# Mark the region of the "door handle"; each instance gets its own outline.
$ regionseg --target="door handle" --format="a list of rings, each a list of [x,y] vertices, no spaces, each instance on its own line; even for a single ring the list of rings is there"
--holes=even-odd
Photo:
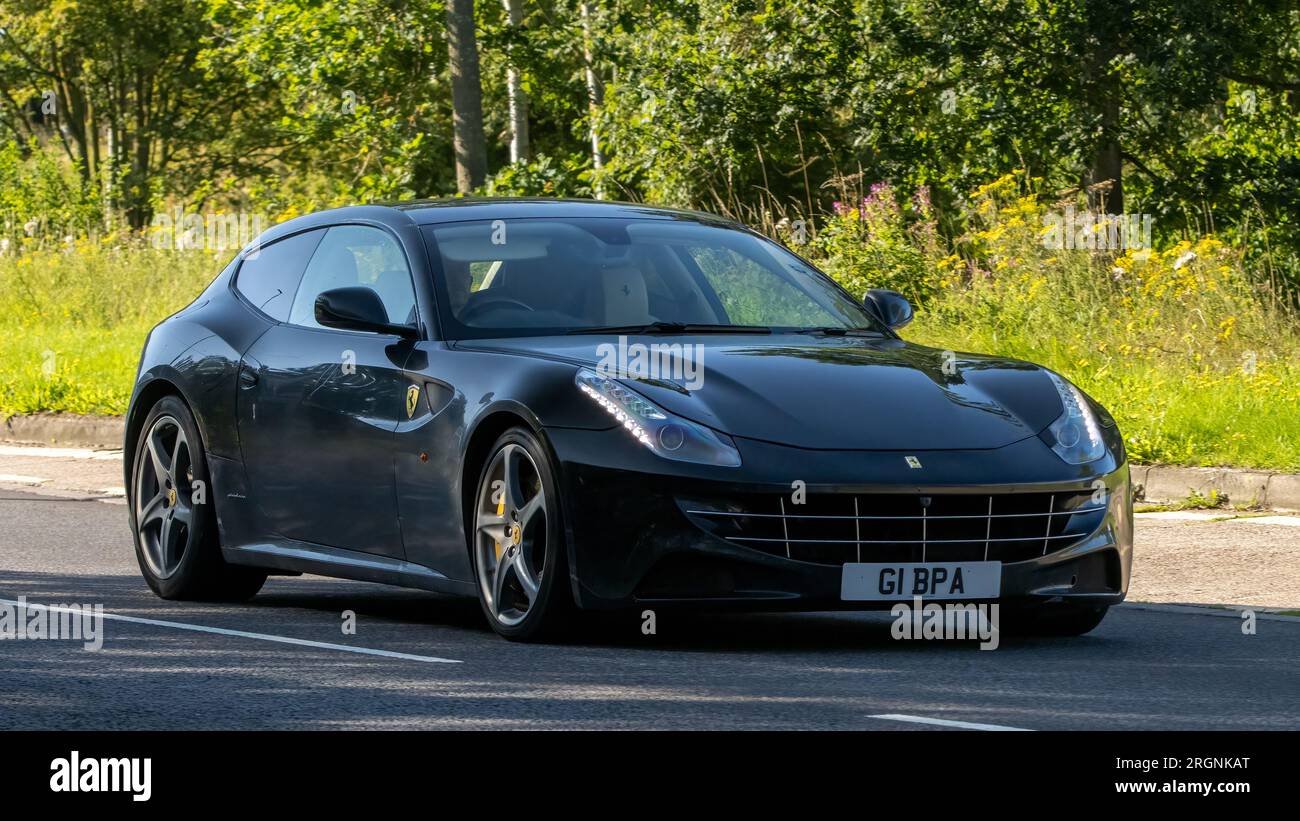
[[[239,383],[242,388],[250,388],[255,386],[258,382],[259,378],[257,372],[248,366],[244,365],[240,368],[239,379]]]

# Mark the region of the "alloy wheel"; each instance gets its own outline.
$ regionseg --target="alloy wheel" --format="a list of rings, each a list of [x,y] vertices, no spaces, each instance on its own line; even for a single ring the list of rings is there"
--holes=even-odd
[[[151,572],[159,579],[170,577],[178,568],[185,554],[193,527],[195,514],[193,498],[193,453],[183,428],[175,417],[164,415],[156,419],[145,435],[135,479],[136,526],[143,554]]]
[[[537,465],[527,450],[518,444],[508,443],[495,454],[481,482],[476,506],[475,555],[478,580],[490,613],[504,625],[513,626],[523,621],[538,597],[547,555],[548,512],[546,495]]]

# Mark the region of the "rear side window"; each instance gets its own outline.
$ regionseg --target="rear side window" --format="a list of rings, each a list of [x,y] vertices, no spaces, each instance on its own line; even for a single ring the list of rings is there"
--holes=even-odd
[[[303,272],[325,232],[323,228],[299,234],[260,248],[256,255],[242,262],[235,283],[237,290],[256,307],[277,321],[287,321],[297,287]]]

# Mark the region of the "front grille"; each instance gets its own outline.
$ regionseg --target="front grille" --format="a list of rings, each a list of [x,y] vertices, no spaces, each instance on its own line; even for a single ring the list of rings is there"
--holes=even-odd
[[[835,565],[850,562],[1022,561],[1067,548],[1095,531],[1101,525],[1108,502],[1090,490],[988,494],[973,493],[919,494],[862,493],[808,493],[802,504],[795,504],[790,495],[754,494],[718,499],[680,498],[678,505],[697,526],[716,536],[766,553],[807,562]]]

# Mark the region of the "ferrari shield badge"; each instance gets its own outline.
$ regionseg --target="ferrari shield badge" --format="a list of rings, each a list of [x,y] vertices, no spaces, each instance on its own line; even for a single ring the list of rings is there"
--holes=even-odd
[[[406,394],[405,408],[408,419],[412,418],[416,408],[420,390],[417,385],[412,385],[408,387]]]

